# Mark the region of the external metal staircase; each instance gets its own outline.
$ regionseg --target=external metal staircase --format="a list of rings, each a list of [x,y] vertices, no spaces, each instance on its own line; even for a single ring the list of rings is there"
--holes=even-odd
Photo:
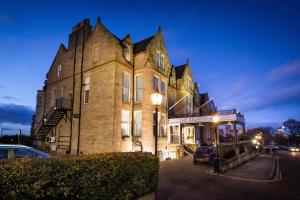
[[[183,148],[184,154],[184,156],[192,156],[194,153],[194,151],[187,146],[185,145],[183,145],[184,149]]]
[[[36,129],[35,135],[37,139],[42,139],[46,137],[53,127],[57,126],[57,125],[64,116],[65,115],[67,111],[71,110],[67,105],[66,99],[64,98],[58,98],[55,103],[44,118],[41,120]]]

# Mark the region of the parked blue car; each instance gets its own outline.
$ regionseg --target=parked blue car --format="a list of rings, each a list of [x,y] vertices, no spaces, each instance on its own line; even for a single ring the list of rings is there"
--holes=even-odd
[[[22,145],[16,145],[0,144],[0,160],[6,159],[21,158],[49,158],[49,156],[48,154],[28,146]]]

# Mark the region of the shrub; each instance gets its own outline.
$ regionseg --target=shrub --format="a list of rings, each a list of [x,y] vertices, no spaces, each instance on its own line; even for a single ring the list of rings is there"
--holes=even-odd
[[[235,150],[233,149],[232,149],[228,150],[228,151],[224,153],[224,157],[222,158],[227,159],[233,158],[236,154]]]
[[[149,153],[108,153],[110,154],[85,155],[74,157],[43,159],[18,159],[10,161],[0,166],[0,196],[4,199],[119,199],[135,199],[147,193],[155,191],[158,183],[159,161],[155,156]]]

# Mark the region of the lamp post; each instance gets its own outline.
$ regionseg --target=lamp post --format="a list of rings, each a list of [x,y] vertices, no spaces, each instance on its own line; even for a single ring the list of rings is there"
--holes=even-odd
[[[216,154],[217,158],[218,156],[218,129],[217,131],[218,127],[219,118],[218,114],[215,114],[212,118],[213,122],[215,125],[215,136],[216,142],[215,140],[216,147],[216,152],[217,150]]]
[[[157,132],[158,126],[158,106],[160,106],[162,102],[162,97],[163,97],[161,93],[160,94],[157,87],[152,95],[151,93],[151,98],[153,106],[155,106],[155,124],[154,129],[155,145],[155,154],[157,157],[157,142],[158,130]]]
[[[216,142],[215,140],[216,148],[216,156],[213,161],[213,164],[214,172],[218,172],[217,173],[221,171],[221,159],[219,158],[218,149],[218,129],[217,131],[219,120],[219,116],[220,115],[216,114],[212,116],[212,121],[215,125],[215,134]]]

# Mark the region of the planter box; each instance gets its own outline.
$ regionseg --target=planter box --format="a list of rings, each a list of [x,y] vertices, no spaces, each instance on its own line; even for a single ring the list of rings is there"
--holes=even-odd
[[[223,160],[221,168],[221,172],[224,172],[230,169],[235,168],[244,163],[252,159],[258,155],[257,153],[244,153],[242,154],[237,156],[231,159],[223,159]]]

